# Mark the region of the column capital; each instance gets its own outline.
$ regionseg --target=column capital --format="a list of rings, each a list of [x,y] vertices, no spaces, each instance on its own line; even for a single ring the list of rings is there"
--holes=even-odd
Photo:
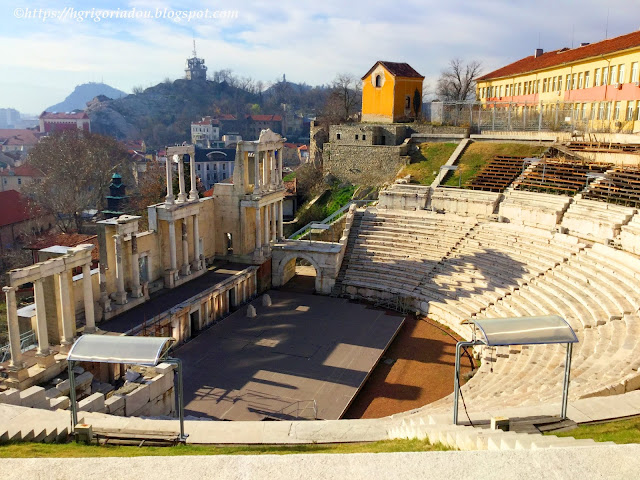
[[[2,289],[2,291],[6,294],[10,293],[11,292],[15,292],[17,289],[17,287],[11,286],[4,286]]]

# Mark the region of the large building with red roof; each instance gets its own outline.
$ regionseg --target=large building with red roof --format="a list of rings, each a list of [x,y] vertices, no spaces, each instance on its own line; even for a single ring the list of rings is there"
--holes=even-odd
[[[477,80],[477,97],[489,107],[498,106],[506,102],[513,103],[523,108],[542,108],[542,112],[551,112],[560,107],[566,112],[568,105],[574,120],[586,121],[593,129],[632,132],[640,131],[640,30],[631,33],[593,43],[582,43],[574,48],[564,48],[547,52],[536,48],[533,54],[484,75]]]
[[[9,166],[5,168],[0,168],[0,191],[6,191],[10,190],[21,191],[24,186],[32,182],[40,182],[44,175],[41,171],[27,164],[24,164],[19,166],[13,167]]]
[[[78,129],[90,132],[90,120],[85,111],[67,113],[53,112],[49,112],[45,111],[39,116],[40,132],[44,133],[48,133],[56,131],[74,129]]]

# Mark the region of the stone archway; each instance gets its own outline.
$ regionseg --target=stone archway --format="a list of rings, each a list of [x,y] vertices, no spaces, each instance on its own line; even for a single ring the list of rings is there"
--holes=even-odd
[[[274,267],[273,274],[274,286],[283,286],[289,282],[296,274],[297,259],[306,260],[315,270],[315,291],[321,294],[322,288],[322,273],[320,268],[316,261],[310,256],[299,252],[295,252],[287,255],[280,259]]]

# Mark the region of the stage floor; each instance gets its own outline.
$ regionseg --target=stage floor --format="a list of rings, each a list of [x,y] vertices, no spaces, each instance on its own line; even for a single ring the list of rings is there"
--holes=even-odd
[[[314,417],[314,399],[319,419],[337,419],[341,417],[404,322],[403,316],[343,299],[281,291],[269,291],[273,306],[263,308],[260,297],[253,302],[258,315],[251,319],[246,317],[246,305],[176,350],[175,355],[183,361],[185,414],[224,420],[261,420],[267,418],[289,419]]]

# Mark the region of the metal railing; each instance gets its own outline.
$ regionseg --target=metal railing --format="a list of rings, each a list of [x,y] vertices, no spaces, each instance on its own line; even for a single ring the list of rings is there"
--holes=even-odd
[[[332,214],[327,217],[321,221],[314,221],[309,223],[288,237],[289,240],[294,240],[299,239],[307,235],[312,228],[311,226],[314,224],[330,224],[336,221],[343,216],[352,204],[361,205],[372,204],[378,200],[352,200]]]
[[[279,411],[268,414],[267,416],[279,420],[303,419],[310,420],[317,420],[317,403],[315,399],[311,400],[297,400],[279,410]],[[308,417],[304,412],[309,410],[313,413],[312,417]],[[300,405],[304,404],[304,406]]]
[[[25,332],[20,335],[20,348],[22,352],[34,349],[37,343],[36,334],[34,330],[30,330]],[[11,358],[10,345],[6,344],[0,348],[0,363],[7,361]]]

